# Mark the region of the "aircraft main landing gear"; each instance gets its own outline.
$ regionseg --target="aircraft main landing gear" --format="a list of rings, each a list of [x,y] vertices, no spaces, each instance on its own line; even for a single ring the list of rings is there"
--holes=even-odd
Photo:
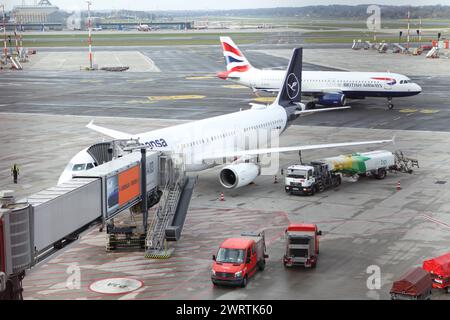
[[[392,103],[392,99],[390,96],[388,99],[388,109],[391,110],[394,108],[394,104]]]

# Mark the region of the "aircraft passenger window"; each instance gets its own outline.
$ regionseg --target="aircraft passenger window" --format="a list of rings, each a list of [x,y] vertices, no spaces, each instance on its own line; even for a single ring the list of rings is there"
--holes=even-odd
[[[72,171],[81,171],[85,170],[86,166],[86,164],[75,164],[72,169]]]

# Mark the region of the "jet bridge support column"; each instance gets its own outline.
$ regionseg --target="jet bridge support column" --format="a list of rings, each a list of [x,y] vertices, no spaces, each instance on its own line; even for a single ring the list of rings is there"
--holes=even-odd
[[[143,220],[144,234],[148,233],[147,232],[148,218],[148,208],[147,195],[146,166],[146,150],[145,148],[141,148],[141,193],[142,203],[141,203],[143,215]]]

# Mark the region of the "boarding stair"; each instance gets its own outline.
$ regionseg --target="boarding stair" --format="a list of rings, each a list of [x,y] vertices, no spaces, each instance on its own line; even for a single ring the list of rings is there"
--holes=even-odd
[[[173,249],[168,250],[165,233],[166,229],[173,218],[175,214],[179,201],[182,190],[181,188],[184,178],[181,178],[172,185],[170,182],[164,188],[163,194],[147,232],[146,244],[147,248],[145,257],[150,258],[169,258],[173,251]]]
[[[398,43],[394,43],[393,45],[394,49],[393,48],[395,54],[396,53],[404,53],[402,54],[408,53],[408,49]]]
[[[439,58],[439,49],[440,48],[434,47],[427,53],[426,58]]]
[[[18,70],[22,70],[23,68],[19,61],[16,57],[10,57],[10,60],[12,64],[14,69]]]

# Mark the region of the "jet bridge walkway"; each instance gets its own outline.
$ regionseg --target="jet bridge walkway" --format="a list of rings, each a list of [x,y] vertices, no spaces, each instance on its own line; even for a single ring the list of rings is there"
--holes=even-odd
[[[27,269],[31,268],[43,258],[53,254],[66,243],[76,239],[80,231],[99,221],[105,226],[108,236],[114,238],[115,242],[111,249],[117,249],[122,246],[130,248],[148,249],[146,255],[160,257],[168,241],[176,241],[180,239],[189,204],[197,177],[186,177],[184,167],[175,165],[171,155],[151,150],[133,141],[123,141],[116,143],[103,143],[92,146],[88,149],[99,165],[76,175],[67,182],[47,189],[16,202],[12,191],[0,192],[0,263],[0,300],[4,297],[20,299],[21,281]],[[114,225],[114,219],[119,213],[130,210],[130,214],[142,217],[139,225],[120,228]],[[152,223],[148,224],[148,210],[158,204]],[[13,293],[10,288],[4,288],[5,281],[14,281]],[[121,145],[120,151],[116,149],[115,145]]]

